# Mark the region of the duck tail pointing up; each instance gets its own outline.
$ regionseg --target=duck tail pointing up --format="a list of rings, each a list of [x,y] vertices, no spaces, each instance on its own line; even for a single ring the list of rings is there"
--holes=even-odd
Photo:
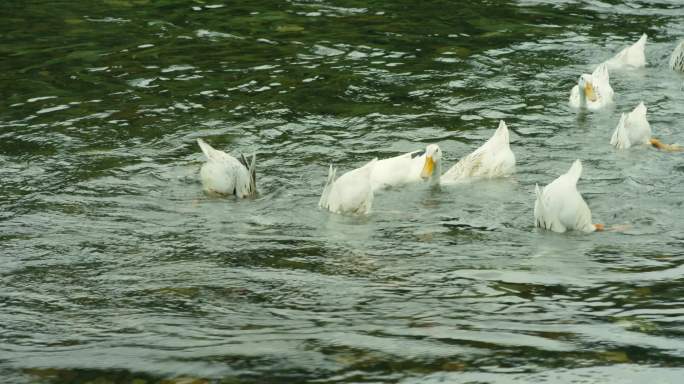
[[[609,74],[608,67],[605,61],[604,63],[599,64],[596,68],[592,74],[592,77],[595,84],[608,84],[609,82]]]
[[[670,60],[670,67],[672,70],[684,72],[684,40],[677,45],[673,53]]]
[[[647,108],[642,100],[639,105],[636,107],[634,109],[631,113],[632,115],[636,115],[645,118],[645,117],[647,113]]]
[[[640,47],[644,47],[646,43],[647,39],[647,35],[645,32],[640,38],[634,45]]]
[[[322,193],[321,197],[319,201],[319,208],[327,208],[330,191],[335,180],[336,172],[337,169],[330,163],[329,170],[327,180]]]
[[[546,226],[544,219],[546,215],[544,204],[544,201],[542,197],[543,193],[543,188],[540,188],[538,184],[535,184],[535,191],[536,199],[534,209],[535,223],[535,227],[540,227],[545,228]]]
[[[622,112],[620,120],[611,138],[610,144],[614,146],[619,149],[625,149],[630,147],[632,145],[629,141],[629,137],[625,127],[627,116],[628,115]]]
[[[215,156],[212,155],[217,151],[202,139],[198,137],[197,142],[205,156],[208,158],[206,159],[211,159]]]
[[[507,144],[509,144],[510,140],[508,127],[504,121],[505,120],[501,120],[497,129],[495,133],[495,136],[500,138],[500,140],[501,140]]]
[[[250,195],[255,196],[257,192],[256,187],[256,153],[253,153],[249,161],[242,153],[239,160],[242,164],[248,171],[250,178]]]
[[[541,188],[540,188],[538,184],[535,184],[535,194],[537,198],[537,199],[541,199],[542,193],[543,192]]]
[[[571,177],[574,181],[576,183],[579,179],[581,177],[582,171],[582,164],[581,162],[578,158],[572,165],[568,172],[566,174]]]

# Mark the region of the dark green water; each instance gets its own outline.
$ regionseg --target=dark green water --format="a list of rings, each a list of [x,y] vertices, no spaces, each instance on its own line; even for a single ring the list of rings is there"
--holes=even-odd
[[[671,50],[684,35],[684,4],[680,1],[461,1],[259,1],[237,2],[106,0],[96,2],[7,0],[0,2],[0,375],[6,383],[234,383],[299,382],[504,383],[682,383],[684,372],[684,156],[642,148],[619,152],[608,145],[620,113],[645,101],[656,138],[684,144],[684,76],[666,69]],[[439,142],[447,168],[490,136],[501,118],[507,120],[519,168],[515,178],[432,190],[419,185],[376,195],[373,214],[364,219],[333,216],[316,208],[330,162],[349,170],[376,156],[388,157]],[[585,162],[580,187],[598,223],[630,225],[624,232],[558,235],[533,229],[534,184],[548,184],[578,157]],[[210,198],[202,193],[197,174],[203,160],[195,141],[198,136],[232,153],[257,151],[260,198],[250,201]],[[567,98],[578,77],[644,33],[648,33],[647,69],[610,74],[617,105],[604,112],[579,116],[567,106]]]

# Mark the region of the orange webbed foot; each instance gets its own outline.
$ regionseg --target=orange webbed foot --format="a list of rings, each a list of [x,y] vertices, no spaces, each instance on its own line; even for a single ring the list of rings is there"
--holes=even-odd
[[[649,141],[650,144],[656,148],[663,151],[670,152],[680,152],[684,151],[684,147],[682,147],[678,145],[672,145],[663,143],[659,140],[652,137]]]

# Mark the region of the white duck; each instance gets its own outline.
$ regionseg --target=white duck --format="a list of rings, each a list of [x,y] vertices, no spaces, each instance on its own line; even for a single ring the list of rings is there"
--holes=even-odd
[[[425,150],[417,151],[386,159],[379,160],[375,166],[372,173],[371,179],[374,191],[390,187],[394,187],[406,184],[430,180],[432,185],[439,184],[441,172],[441,161],[442,153],[438,145],[432,144],[427,146]]]
[[[622,113],[620,120],[611,138],[610,144],[620,149],[626,149],[631,147],[631,146],[650,143],[652,130],[646,117],[647,109],[642,101],[632,112],[626,113]]]
[[[612,103],[614,92],[609,83],[609,75],[606,63],[601,63],[594,71],[591,75],[587,74],[582,74],[578,80],[578,84],[572,88],[569,100],[571,106],[576,108],[592,110],[596,110],[601,109]]]
[[[670,62],[670,68],[676,71],[684,72],[684,40],[678,44],[678,45],[673,52]]]
[[[647,35],[643,34],[637,42],[630,46],[625,48],[613,57],[605,62],[610,70],[622,69],[641,68],[646,66],[645,50],[645,46],[647,39]]]
[[[444,174],[441,178],[441,184],[449,184],[473,178],[488,178],[505,177],[515,172],[515,156],[510,147],[509,132],[505,122],[501,120],[497,129],[491,138],[473,152],[464,157]]]
[[[213,148],[199,137],[197,141],[202,151],[207,158],[207,162],[201,167],[200,176],[204,190],[208,193],[213,194],[234,195],[240,198],[252,197],[256,195],[255,153],[249,162],[242,154],[239,160],[224,152]]]
[[[328,178],[321,197],[319,201],[319,207],[338,214],[354,214],[365,215],[370,213],[374,195],[371,183],[371,174],[377,163],[377,158],[373,160],[361,167],[348,172],[336,179],[335,178],[337,169],[330,165]]]
[[[638,145],[649,144],[661,150],[672,152],[682,151],[682,147],[663,143],[659,140],[652,137],[652,131],[649,123],[646,117],[647,109],[642,101],[632,112],[622,114],[619,122],[611,138],[610,144],[619,149],[626,149]]]
[[[568,230],[577,230],[586,232],[601,231],[605,228],[602,224],[593,224],[590,210],[586,203],[577,189],[576,184],[582,173],[582,166],[580,160],[576,160],[567,173],[560,176],[545,187],[541,188],[536,184],[535,188],[536,198],[534,210],[535,226],[551,230],[555,232],[564,232]]]

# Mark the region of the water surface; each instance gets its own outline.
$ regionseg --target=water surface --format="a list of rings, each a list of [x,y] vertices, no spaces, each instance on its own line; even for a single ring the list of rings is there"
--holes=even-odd
[[[105,0],[96,5],[70,1],[30,2],[11,0],[0,3],[0,197],[0,374],[7,382],[82,383],[175,382],[341,382],[614,383],[641,382],[678,383],[684,375],[684,194],[682,154],[664,154],[645,147],[619,152],[607,144],[621,113],[645,101],[656,138],[684,144],[684,76],[667,70],[670,52],[684,35],[684,6],[678,1],[482,1],[477,4],[437,1],[264,1],[236,2]],[[519,170],[513,178],[434,189],[418,185],[377,194],[372,215],[364,218],[340,217],[316,209],[330,162],[344,172],[377,157],[388,157],[440,143],[446,168],[489,138],[502,118],[509,125]],[[585,169],[579,185],[598,223],[629,226],[623,232],[554,234],[533,229],[534,185],[549,183],[580,157]],[[231,153],[257,151],[259,198],[245,201],[203,195],[197,174],[203,159],[195,140],[199,137]],[[646,69],[610,74],[617,101],[613,108],[597,114],[578,114],[567,106],[567,98],[578,77],[643,34],[649,34]]]

